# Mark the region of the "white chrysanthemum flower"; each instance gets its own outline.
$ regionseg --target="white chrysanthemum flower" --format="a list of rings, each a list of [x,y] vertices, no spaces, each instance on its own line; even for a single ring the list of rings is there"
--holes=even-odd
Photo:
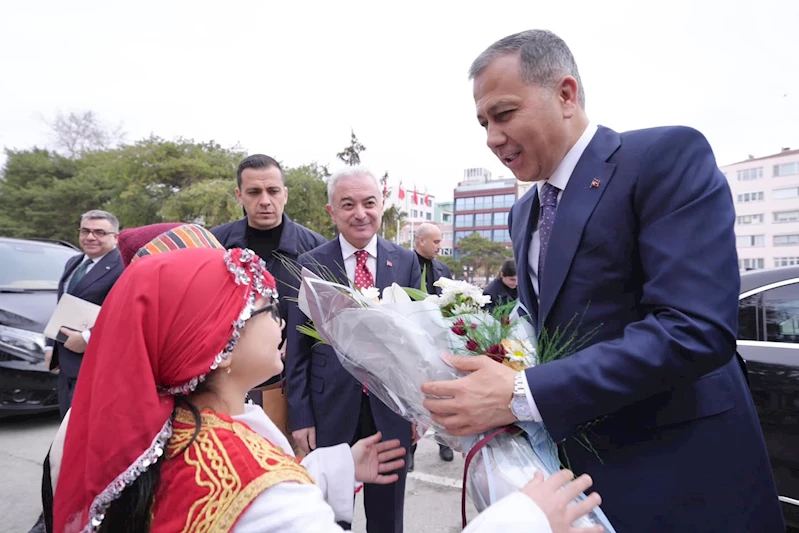
[[[455,305],[452,309],[452,314],[454,315],[473,314],[475,310],[473,306],[467,303],[460,303]]]
[[[380,290],[376,287],[371,287],[360,290],[365,299],[376,302],[379,302]]]

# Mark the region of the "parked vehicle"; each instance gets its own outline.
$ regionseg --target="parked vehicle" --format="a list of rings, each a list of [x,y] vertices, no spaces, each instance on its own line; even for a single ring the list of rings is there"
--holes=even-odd
[[[757,408],[768,449],[786,522],[790,528],[799,528],[799,266],[742,273],[739,313],[738,351],[747,363],[751,391]]]
[[[17,414],[58,411],[57,392],[57,375],[49,371],[44,364],[45,339],[43,331],[57,305],[57,288],[67,260],[81,251],[69,243],[54,241],[7,238],[0,237],[0,417]]]

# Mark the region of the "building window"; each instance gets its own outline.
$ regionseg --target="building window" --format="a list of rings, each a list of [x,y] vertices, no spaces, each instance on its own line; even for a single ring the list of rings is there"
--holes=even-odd
[[[493,195],[493,208],[495,209],[508,208],[512,206],[516,198],[512,193],[508,195]]]
[[[747,235],[743,236],[736,236],[736,245],[741,248],[746,247],[753,247],[764,246],[765,242],[764,235]]]
[[[481,209],[492,209],[492,196],[482,196],[480,197],[474,197],[474,209],[478,210]]]
[[[442,221],[445,223],[450,223],[451,221],[451,215],[447,213],[444,213],[442,216]]]
[[[468,198],[460,198],[456,199],[456,211],[463,210],[474,210],[474,200],[473,196]]]
[[[452,236],[452,232],[444,232],[442,236],[442,240],[447,241],[448,241],[452,240],[453,234]]]
[[[430,212],[426,213],[426,220],[432,220],[432,213],[428,213]]]
[[[458,231],[456,232],[455,233],[455,239],[454,243],[457,244],[461,240],[470,234],[471,234],[471,231]]]
[[[507,226],[508,218],[508,212],[495,212],[493,215],[493,226]]]
[[[799,263],[799,257],[775,257],[774,260],[774,268],[789,266],[798,265]]]
[[[761,179],[763,176],[763,167],[759,167],[757,168],[745,169],[737,171],[737,181],[751,181]]]
[[[459,228],[462,227],[473,227],[474,225],[473,220],[474,222],[474,215],[455,215],[455,227]]]
[[[776,200],[783,200],[786,198],[796,198],[799,194],[799,187],[789,187],[786,189],[775,189],[771,192],[771,196]]]
[[[744,215],[736,217],[736,224],[741,225],[763,224],[764,218],[763,214],[757,214],[753,215]]]
[[[791,234],[787,235],[775,235],[773,238],[773,244],[776,246],[780,246],[799,245],[799,234]]]
[[[490,226],[492,218],[492,213],[482,213],[474,215],[474,227],[485,226]]]
[[[779,165],[774,165],[773,170],[773,177],[781,177],[794,175],[799,174],[799,162],[792,162]]]
[[[502,243],[511,241],[508,229],[494,229],[493,232],[493,241],[496,242]]]
[[[738,194],[738,203],[745,203],[764,200],[764,192],[760,191],[758,192],[754,192],[744,193]]]
[[[749,270],[764,269],[764,258],[747,258],[745,259],[739,259],[739,270]]]
[[[794,222],[799,221],[799,211],[784,211],[780,212],[773,212],[774,219],[774,223],[779,223]]]
[[[480,230],[475,232],[485,239],[490,240],[491,240],[492,236],[492,230]]]
[[[799,187],[793,187],[789,188],[774,189],[772,192],[773,199],[781,199],[794,198],[799,197]]]
[[[452,254],[452,248],[441,248],[439,253],[443,256],[451,256]]]

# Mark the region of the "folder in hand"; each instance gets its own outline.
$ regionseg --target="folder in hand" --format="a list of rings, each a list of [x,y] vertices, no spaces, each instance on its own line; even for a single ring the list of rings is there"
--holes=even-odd
[[[100,310],[100,306],[81,299],[69,294],[64,294],[61,298],[53,314],[44,331],[45,337],[61,342],[65,342],[66,336],[60,331],[62,327],[76,331],[83,331],[93,327]]]

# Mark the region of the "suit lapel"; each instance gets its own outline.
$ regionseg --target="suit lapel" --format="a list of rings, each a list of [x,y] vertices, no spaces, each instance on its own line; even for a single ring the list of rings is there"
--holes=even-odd
[[[539,329],[544,325],[548,315],[564,283],[579,245],[586,224],[613,176],[615,165],[606,161],[620,145],[619,134],[606,128],[600,128],[583,154],[573,172],[558,204],[544,267],[546,279],[540,284]]]
[[[115,261],[119,260],[121,256],[119,250],[116,248],[107,254],[96,264],[90,270],[77,284],[73,292],[76,297],[86,288],[96,281],[100,279],[108,273],[109,273],[113,266]]]
[[[536,185],[522,201],[519,210],[519,218],[513,222],[514,226],[518,225],[522,234],[516,262],[520,287],[519,288],[519,295],[529,295],[529,301],[525,303],[532,324],[537,324],[538,308],[538,299],[531,282],[528,258],[532,235],[536,228],[539,208],[538,194]]]
[[[329,269],[329,273],[324,273],[320,272],[319,275],[324,279],[328,279],[328,274],[333,276],[334,279],[339,283],[346,286],[350,285],[346,271],[341,247],[339,239],[335,238],[334,240],[330,241],[330,245],[327,251],[326,256],[327,260],[320,265]]]
[[[65,267],[65,269],[59,282],[59,287],[58,298],[60,299],[67,290],[68,286],[67,281],[80,263],[85,259],[85,254],[81,254],[69,259]]]
[[[394,272],[395,264],[397,260],[393,251],[382,238],[378,238],[377,245],[377,252],[375,282],[375,286],[381,290],[391,285],[396,279]]]

